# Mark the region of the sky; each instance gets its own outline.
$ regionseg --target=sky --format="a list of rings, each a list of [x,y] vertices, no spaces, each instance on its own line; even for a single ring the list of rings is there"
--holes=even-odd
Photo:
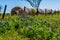
[[[0,4],[2,7],[2,11],[1,12],[5,11],[4,10],[4,6],[7,5],[7,9],[6,12],[9,13],[10,13],[11,9],[16,6],[24,7],[25,5],[28,9],[29,8],[33,7],[28,3],[30,2],[19,0],[0,0]],[[60,10],[60,0],[42,0],[39,6],[39,8],[44,9],[46,8],[47,9]]]

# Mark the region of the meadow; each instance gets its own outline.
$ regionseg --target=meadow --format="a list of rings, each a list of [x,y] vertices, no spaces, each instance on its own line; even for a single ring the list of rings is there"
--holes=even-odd
[[[58,13],[54,14],[45,14],[47,15],[43,14],[35,15],[33,16],[31,15],[27,17],[23,16],[16,16],[18,15],[11,16],[10,14],[6,14],[4,19],[1,19],[2,15],[0,15],[0,40],[60,40],[60,14]]]

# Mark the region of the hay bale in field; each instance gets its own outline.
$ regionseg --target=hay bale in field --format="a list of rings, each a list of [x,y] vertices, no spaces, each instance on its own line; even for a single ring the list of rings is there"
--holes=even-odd
[[[26,16],[27,15],[25,11],[20,7],[16,6],[17,7],[12,8],[11,13],[11,15],[17,15]]]

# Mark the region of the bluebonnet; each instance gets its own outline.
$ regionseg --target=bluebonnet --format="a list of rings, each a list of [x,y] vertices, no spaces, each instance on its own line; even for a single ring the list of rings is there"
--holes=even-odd
[[[28,19],[32,21],[34,19],[30,18]]]
[[[28,33],[29,31],[31,36],[32,34],[32,36],[36,34],[35,33],[33,29],[34,28],[29,27]]]
[[[20,17],[23,18],[25,18],[25,16]]]
[[[34,30],[31,28],[29,28],[29,30]]]
[[[31,20],[32,21],[34,19],[24,16],[21,18],[26,18],[27,20]]]
[[[16,18],[16,20],[21,20],[21,18]]]
[[[55,29],[51,28],[51,31],[54,32],[55,32]]]
[[[41,30],[37,30],[36,33],[37,34],[43,33],[42,32]]]
[[[30,17],[24,16],[21,17],[24,18],[28,18]]]
[[[37,31],[40,32],[40,30]]]

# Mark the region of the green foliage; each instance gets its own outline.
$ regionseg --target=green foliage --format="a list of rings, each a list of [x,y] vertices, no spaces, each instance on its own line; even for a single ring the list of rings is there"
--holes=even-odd
[[[56,14],[52,15],[45,15],[47,16],[43,15],[38,15],[26,17],[25,16],[21,17],[22,16],[15,16],[17,15],[13,16],[6,15],[4,20],[0,20],[0,40],[30,40],[28,39],[37,40],[60,40],[60,16],[57,16],[60,14]],[[8,17],[8,18],[7,19],[7,17]]]

